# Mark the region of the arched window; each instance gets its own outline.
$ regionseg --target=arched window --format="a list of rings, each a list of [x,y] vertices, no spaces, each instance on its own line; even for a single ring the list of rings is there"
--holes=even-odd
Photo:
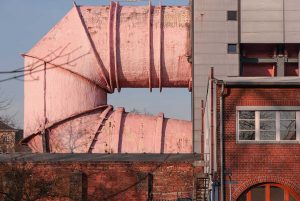
[[[300,201],[300,198],[293,192],[289,189],[283,186],[283,185],[272,183],[267,183],[263,184],[257,185],[251,188],[242,194],[238,200],[239,201]]]

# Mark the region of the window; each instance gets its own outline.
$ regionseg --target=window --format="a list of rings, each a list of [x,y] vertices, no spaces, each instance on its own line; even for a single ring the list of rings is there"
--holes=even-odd
[[[227,20],[230,21],[236,21],[237,19],[237,11],[227,11]]]
[[[246,140],[255,140],[255,112],[253,111],[239,111],[239,139]]]
[[[276,112],[272,111],[262,111],[258,113],[260,114],[260,118],[259,116],[260,123],[260,140],[276,140]]]
[[[280,140],[296,140],[296,112],[280,112]]]
[[[238,110],[237,113],[238,119],[237,124],[238,135],[237,133],[238,141],[273,141],[275,142],[280,141],[284,142],[289,141],[299,141],[300,137],[300,123],[296,123],[298,121],[300,122],[300,111],[289,111],[259,110]]]
[[[228,54],[237,54],[237,44],[228,44],[227,50]]]
[[[257,185],[249,189],[240,196],[237,200],[240,201],[289,201],[294,201],[299,200],[299,197],[292,192],[291,193],[290,189],[282,185],[273,183],[265,183],[267,184],[263,184]]]
[[[9,143],[10,141],[10,140],[9,136],[3,136],[2,138],[2,142],[5,143]]]

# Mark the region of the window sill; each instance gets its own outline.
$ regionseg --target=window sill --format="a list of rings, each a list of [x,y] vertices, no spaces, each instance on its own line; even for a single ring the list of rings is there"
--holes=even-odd
[[[236,141],[236,144],[300,144],[300,142],[298,141],[290,141],[286,140],[288,141]]]

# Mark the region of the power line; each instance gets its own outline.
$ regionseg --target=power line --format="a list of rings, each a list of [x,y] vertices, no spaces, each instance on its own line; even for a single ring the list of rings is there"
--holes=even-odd
[[[149,174],[153,174],[161,167],[167,162],[171,155],[172,154],[166,154],[166,156],[163,161],[156,166],[151,172],[149,172],[147,176],[145,176],[126,188],[106,197],[106,198],[103,199],[106,200],[110,200],[115,197],[119,195],[120,194],[121,194],[138,185],[142,182],[147,179]]]

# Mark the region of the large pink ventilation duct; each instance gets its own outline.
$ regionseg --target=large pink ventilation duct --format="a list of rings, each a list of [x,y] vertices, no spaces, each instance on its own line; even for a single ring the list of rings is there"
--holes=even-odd
[[[110,6],[76,6],[35,45],[28,53],[24,54],[25,60],[25,101],[24,133],[26,138],[23,142],[28,144],[34,151],[41,152],[46,150],[51,152],[102,153],[185,153],[192,152],[192,127],[191,122],[163,118],[163,114],[152,116],[126,113],[122,107],[114,111],[112,106],[107,105],[107,93],[113,93],[116,88],[119,92],[122,88],[153,88],[174,87],[191,88],[191,65],[188,61],[191,54],[191,19],[189,7],[161,6],[157,7],[149,6],[124,7],[112,2]]]

